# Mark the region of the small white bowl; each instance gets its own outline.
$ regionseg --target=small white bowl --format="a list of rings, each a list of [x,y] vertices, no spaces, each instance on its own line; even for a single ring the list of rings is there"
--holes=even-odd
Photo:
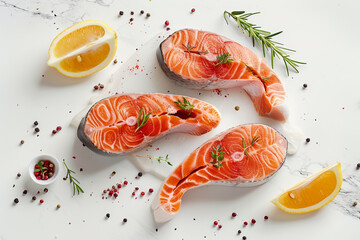
[[[43,155],[39,155],[32,159],[29,165],[29,174],[32,180],[36,183],[40,185],[46,185],[50,184],[55,181],[58,175],[60,168],[60,164],[58,160],[53,156],[48,154],[41,154]],[[55,171],[52,177],[47,180],[37,180],[34,174],[35,165],[41,160],[47,160],[51,161],[54,165],[55,169]]]

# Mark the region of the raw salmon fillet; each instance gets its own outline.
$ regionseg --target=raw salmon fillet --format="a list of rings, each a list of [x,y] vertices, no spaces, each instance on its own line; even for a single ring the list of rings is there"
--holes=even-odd
[[[279,79],[268,65],[252,51],[236,42],[214,33],[190,29],[184,29],[176,32],[171,35],[161,43],[157,53],[158,60],[165,73],[171,78],[176,80],[180,85],[191,88],[208,90],[241,87],[250,97],[258,114],[262,116],[266,116],[281,121],[285,121],[288,114],[284,104],[286,98],[283,86]],[[219,64],[217,57],[224,54],[231,54],[228,58],[234,60],[230,62]]]
[[[248,125],[241,125],[226,131],[211,139],[191,153],[173,172],[165,181],[152,205],[155,221],[160,223],[170,220],[179,211],[183,194],[189,189],[211,183],[228,183],[239,186],[252,186],[264,183],[279,170],[285,160],[287,149],[287,140],[278,132],[274,129],[268,126],[260,124],[250,124]]]
[[[160,94],[118,94],[101,100],[93,105],[81,122],[78,128],[78,137],[85,145],[95,152],[107,154],[125,154],[137,150],[162,136],[171,133],[179,132],[194,135],[200,135],[208,132],[218,126],[220,119],[220,115],[215,107],[203,101],[185,96],[185,99],[195,106],[191,110],[181,109],[175,101],[179,101],[183,102],[183,96]],[[140,109],[145,114],[150,114],[147,123],[137,130],[138,125],[138,121],[143,119]]]

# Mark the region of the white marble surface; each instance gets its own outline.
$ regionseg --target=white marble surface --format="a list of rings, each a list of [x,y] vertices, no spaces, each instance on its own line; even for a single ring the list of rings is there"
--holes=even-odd
[[[360,36],[358,9],[360,4],[355,1],[237,1],[131,1],[100,0],[88,1],[0,1],[0,70],[2,82],[0,102],[4,111],[0,126],[1,171],[0,200],[0,239],[72,239],[76,238],[167,239],[211,239],[240,239],[244,235],[249,239],[359,239],[360,205],[352,207],[354,201],[360,202],[360,170],[356,170],[356,163],[360,162],[358,146],[360,111],[359,82],[356,78],[359,65],[360,48],[357,42]],[[155,194],[136,199],[130,197],[135,186],[147,192],[148,188],[158,189],[162,181],[148,173],[139,179],[134,179],[138,171],[128,159],[107,158],[95,154],[83,147],[76,137],[75,130],[69,125],[74,115],[82,109],[93,95],[92,86],[100,82],[106,84],[115,70],[133,64],[126,61],[151,38],[160,32],[164,33],[163,22],[169,19],[172,30],[189,27],[213,31],[235,40],[253,49],[248,38],[238,32],[234,26],[227,26],[222,17],[223,10],[262,11],[261,15],[251,18],[255,22],[272,31],[285,30],[278,40],[298,50],[294,57],[309,63],[300,68],[300,74],[292,73],[288,78],[281,64],[277,64],[275,69],[286,87],[293,112],[292,117],[311,142],[302,146],[297,154],[288,157],[284,166],[270,182],[255,188],[238,188],[211,186],[197,189],[186,194],[179,214],[173,221],[161,226],[155,226],[151,215],[150,204]],[[48,48],[52,40],[60,31],[74,23],[88,19],[101,20],[109,24],[118,34],[117,64],[111,64],[101,72],[79,80],[66,78],[46,65]],[[314,172],[336,161],[341,162],[344,178],[342,189],[334,201],[319,211],[301,215],[290,215],[279,210],[269,202],[273,196]],[[49,153],[65,160],[76,172],[86,194],[72,197],[70,184],[60,179],[66,174],[62,168],[59,178],[49,189],[49,193],[40,193],[34,203],[30,199],[41,188],[33,184],[27,174],[27,167],[30,160],[39,153]],[[251,103],[244,94],[232,90],[223,92],[230,99],[239,100],[240,111],[223,117],[222,128],[233,124],[233,117],[239,123],[266,121],[257,116],[254,111],[246,107]],[[174,163],[178,163],[192,148],[177,153],[173,147],[160,143],[154,143],[151,152],[161,155],[171,152]],[[126,179],[131,183],[121,191],[117,200],[101,199],[102,190]],[[224,96],[212,96],[212,101],[228,113],[233,107]],[[39,123],[40,132],[38,138],[33,132],[32,124],[36,119]],[[243,227],[242,222],[254,218],[258,221],[254,226]],[[50,132],[58,125],[63,126],[63,131],[52,137]],[[223,226],[221,230],[214,229],[211,223],[219,219]],[[212,136],[214,132],[193,141],[197,144]],[[168,138],[168,142],[188,138],[178,135]],[[141,9],[152,14],[149,19],[139,15]],[[130,11],[135,11],[133,26],[129,24]],[[124,92],[132,88],[131,82],[124,85]],[[240,215],[234,219],[230,217],[234,210]],[[124,17],[118,18],[119,10],[125,11]],[[308,89],[302,90],[302,83],[308,83]],[[19,198],[19,204],[13,205],[14,197]],[[108,178],[113,170],[118,173],[113,177]],[[270,219],[264,223],[263,216],[268,215]],[[25,140],[25,145],[19,146],[20,139]],[[24,189],[28,190],[28,195],[21,195]],[[238,237],[237,229],[242,229],[242,234]],[[125,224],[121,224],[124,217],[129,221]],[[110,213],[111,217],[106,220],[105,213]],[[189,14],[193,6],[197,12]],[[56,204],[61,204],[61,208],[56,211]],[[44,203],[40,206],[39,199],[44,199]],[[195,94],[191,90],[182,93]],[[23,175],[16,179],[18,171]],[[261,50],[254,49],[259,55]]]

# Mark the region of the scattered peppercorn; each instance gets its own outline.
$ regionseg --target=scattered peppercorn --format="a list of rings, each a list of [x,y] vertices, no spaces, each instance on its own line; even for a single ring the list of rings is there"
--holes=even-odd
[[[123,221],[123,223],[126,223],[127,222],[127,218],[124,218]]]
[[[103,89],[104,87],[104,85],[103,84],[99,84],[100,89]]]
[[[56,130],[52,130],[52,134],[56,134],[58,132]]]
[[[113,184],[112,189],[116,190],[116,186],[114,185]]]
[[[145,194],[145,192],[141,192],[141,196],[144,196]]]
[[[93,90],[98,90],[99,86],[97,85],[96,84],[93,88],[95,89]]]
[[[269,217],[268,216],[264,216],[264,219],[267,220],[268,220]]]
[[[40,201],[41,205],[44,201],[42,198]]]
[[[253,218],[251,221],[252,224],[255,224],[256,222],[255,218],[254,220]]]
[[[36,127],[38,125],[38,121],[35,121],[34,124]]]
[[[306,138],[306,142],[309,143],[310,142],[310,138]]]
[[[358,202],[356,201],[354,201],[353,205],[354,207],[357,206]]]
[[[111,175],[114,176],[116,173],[116,171],[113,171]]]
[[[170,29],[170,27],[167,27],[166,30],[169,31]]]
[[[80,168],[80,171],[83,171],[83,168]]]
[[[57,204],[56,208],[57,206],[57,209],[61,208],[61,205],[59,204]]]
[[[357,163],[357,169],[360,169],[360,163]]]
[[[219,224],[217,223],[219,222],[215,221],[213,223],[215,226]]]
[[[120,11],[119,14],[121,16],[125,13],[122,11]]]
[[[134,15],[134,12],[132,11],[129,13],[132,15]]]
[[[35,129],[35,132],[39,132],[40,130],[37,126]]]
[[[105,190],[103,190],[104,195],[107,191]]]
[[[135,19],[132,18],[131,17],[129,21],[131,22]]]
[[[246,240],[247,239],[246,236],[243,236],[243,240]]]
[[[119,184],[116,186],[120,189],[121,188],[121,184]]]
[[[44,188],[44,192],[47,193],[48,191],[48,189],[46,188]]]
[[[241,234],[241,230],[237,230],[239,231],[236,233]]]
[[[135,187],[135,191],[139,190],[139,188],[137,187]]]
[[[242,223],[246,226],[247,224],[248,226],[248,222],[244,221],[246,222]]]
[[[24,144],[24,140],[21,140],[20,143],[21,145]]]
[[[241,108],[239,106],[235,106],[235,110],[237,111]]]
[[[36,196],[33,196],[32,199],[34,202],[36,200]]]
[[[168,26],[169,25],[169,21],[167,19],[164,24],[166,25],[164,26]]]
[[[232,214],[232,217],[236,217],[237,215],[234,211]]]
[[[14,201],[15,204],[19,203],[19,202],[18,198],[15,198]]]
[[[24,190],[23,193],[25,196],[27,194],[27,190]]]
[[[195,8],[192,8],[191,11],[193,14],[195,12]]]
[[[146,16],[148,18],[151,16],[150,13],[147,13]]]
[[[128,181],[124,181],[124,185],[127,185],[128,183]]]
[[[58,131],[62,130],[62,127],[61,126],[57,126],[56,131]]]
[[[17,173],[17,177],[21,177],[21,173]]]
[[[141,172],[140,172],[138,173],[138,177],[140,177],[144,174]]]
[[[303,88],[307,88],[307,84],[303,84]]]
[[[109,193],[108,193],[110,196],[113,195],[114,192],[113,191],[109,191]]]
[[[144,14],[144,10],[142,10],[141,9],[140,14]]]
[[[114,197],[117,198],[118,196],[118,194],[116,193],[114,193]]]
[[[218,225],[218,228],[221,229],[222,227],[222,225]]]
[[[158,232],[158,229],[156,227],[155,231]]]
[[[135,192],[134,193],[133,191],[132,196],[135,196]]]
[[[149,193],[153,193],[154,190],[151,188],[149,189]]]
[[[110,218],[110,214],[108,212],[106,215],[106,218]]]
[[[117,59],[114,59],[113,63],[116,64],[118,62]]]

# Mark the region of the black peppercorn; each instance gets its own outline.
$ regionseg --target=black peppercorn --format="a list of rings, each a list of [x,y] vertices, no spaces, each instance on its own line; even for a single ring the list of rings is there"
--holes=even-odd
[[[357,164],[357,169],[360,169],[360,163]]]
[[[38,124],[37,120],[36,122],[35,120],[34,125],[37,126]]]
[[[123,15],[124,13],[125,12],[121,11],[120,10],[119,15]]]
[[[134,15],[134,12],[132,11],[129,13],[132,15]]]
[[[18,198],[15,198],[14,201],[15,205],[16,204],[19,202]]]
[[[21,145],[24,144],[24,140],[21,140],[20,143]]]
[[[135,19],[132,18],[130,18],[130,22],[131,22]]]
[[[140,172],[138,173],[138,177],[140,177],[144,174],[141,172]]]
[[[24,190],[23,193],[25,196],[27,194],[27,190]]]
[[[247,239],[246,236],[242,236],[244,237],[241,239],[246,240]]]
[[[21,173],[17,173],[17,177],[21,177]]]
[[[113,171],[111,175],[114,176],[116,173],[116,171]]]
[[[144,14],[144,10],[142,10],[141,9],[140,14]]]
[[[40,130],[37,126],[35,129],[35,132],[39,132]]]
[[[241,230],[238,230],[238,234],[241,234]]]
[[[123,223],[126,223],[127,222],[127,218],[124,218],[123,221]]]
[[[309,143],[310,142],[310,138],[306,138],[306,142]]]
[[[303,84],[303,88],[307,88],[307,84]]]
[[[48,191],[48,189],[46,188],[44,188],[44,192],[47,193]]]
[[[32,199],[34,202],[36,200],[36,196],[33,196]]]
[[[150,13],[147,13],[146,16],[148,18],[151,16]]]
[[[108,212],[106,215],[107,218],[110,218],[110,214]]]

